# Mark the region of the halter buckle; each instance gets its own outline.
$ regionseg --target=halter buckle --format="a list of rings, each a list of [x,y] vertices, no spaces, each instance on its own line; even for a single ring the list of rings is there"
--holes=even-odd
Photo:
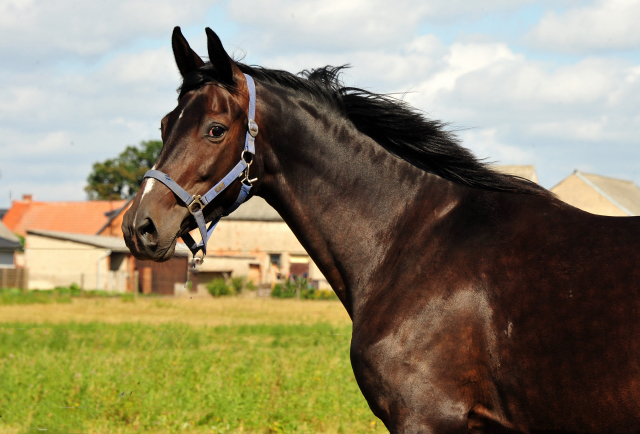
[[[201,195],[193,195],[193,200],[187,207],[189,211],[194,216],[196,212],[201,211],[202,211],[205,205],[201,202]],[[197,209],[193,209],[194,205],[198,205],[200,207]]]
[[[248,130],[250,135],[255,138],[258,134],[259,129],[257,124],[253,119],[249,119],[248,122]]]

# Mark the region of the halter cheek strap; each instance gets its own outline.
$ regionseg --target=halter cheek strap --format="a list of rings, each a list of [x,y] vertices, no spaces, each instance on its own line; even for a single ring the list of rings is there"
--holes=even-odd
[[[227,216],[238,208],[250,194],[253,180],[249,179],[249,170],[255,155],[255,138],[258,133],[258,127],[255,121],[256,98],[255,83],[251,76],[244,74],[248,86],[249,94],[248,129],[246,135],[244,148],[240,161],[222,179],[203,195],[191,195],[187,192],[166,174],[157,170],[150,170],[145,173],[144,178],[152,178],[158,180],[171,190],[187,207],[190,212],[194,217],[203,240],[199,244],[187,233],[181,237],[194,255],[201,249],[206,256],[206,248],[207,242],[221,218],[214,219],[207,228],[203,213],[203,209],[237,179],[242,177],[242,185],[238,196],[234,204],[225,211],[223,216]]]

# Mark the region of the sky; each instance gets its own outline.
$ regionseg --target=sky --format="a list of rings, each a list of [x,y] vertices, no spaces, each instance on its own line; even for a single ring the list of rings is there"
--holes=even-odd
[[[255,0],[0,0],[0,208],[9,208],[11,201],[29,193],[41,201],[86,200],[84,188],[93,163],[117,156],[127,146],[158,138],[160,119],[175,107],[180,77],[170,48],[171,30],[178,24],[196,52],[206,57],[205,26],[217,31],[228,53],[246,63],[296,72],[326,65],[352,65],[343,76],[344,83],[380,93],[395,93],[430,117],[444,121],[477,156],[499,164],[535,164],[540,183],[549,189],[576,170],[640,182],[640,0],[554,1],[506,0]]]

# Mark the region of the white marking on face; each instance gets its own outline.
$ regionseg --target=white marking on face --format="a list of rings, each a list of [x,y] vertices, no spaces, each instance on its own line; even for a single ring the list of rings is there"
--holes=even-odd
[[[178,119],[179,121],[182,117],[184,112],[184,109],[183,109],[180,114]]]
[[[152,189],[156,180],[157,179],[151,178],[146,178],[144,182],[145,182],[145,186],[142,195],[140,199],[139,205],[141,205],[144,198],[146,194],[150,192]],[[137,214],[139,210],[139,206],[137,211],[136,209],[136,213],[134,217],[134,222],[137,221]],[[155,165],[151,168],[151,170],[155,170],[157,165],[153,164]]]
[[[156,180],[157,179],[151,178],[147,178],[146,181],[144,190],[140,200],[140,204],[142,202],[146,194],[150,192],[152,189]],[[156,167],[155,163],[151,170],[155,170],[157,168]]]
[[[155,183],[156,179],[151,178],[147,178],[146,181],[145,187],[142,194],[140,202],[142,202],[144,199],[145,195],[149,193],[152,189]]]

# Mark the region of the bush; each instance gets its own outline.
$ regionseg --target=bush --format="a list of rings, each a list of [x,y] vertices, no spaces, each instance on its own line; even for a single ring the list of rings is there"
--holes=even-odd
[[[243,284],[245,279],[244,277],[235,277],[231,279],[230,285],[233,289],[234,293],[237,294],[241,293],[243,288]]]
[[[250,290],[254,290],[257,289],[255,285],[244,276],[239,276],[226,280],[221,278],[215,279],[207,283],[206,286],[209,293],[214,297],[232,295],[236,295],[242,293],[243,288]]]
[[[299,289],[301,299],[330,300],[336,300],[338,299],[335,293],[330,290],[320,290],[316,289],[308,282],[306,278],[297,278],[293,280],[288,280],[283,284],[276,284],[272,291],[271,296],[275,298],[295,298],[297,295],[297,290]]]
[[[231,295],[235,295],[235,290],[234,286],[227,284],[225,280],[221,278],[217,278],[207,283],[206,286],[207,289],[210,294],[215,297]]]
[[[68,287],[57,287],[53,290],[57,292],[57,293],[61,295],[72,296],[79,296],[83,293],[79,285],[75,283],[73,283]]]
[[[289,286],[288,285],[276,284],[272,290],[271,295],[271,297],[278,298],[294,298],[296,295],[295,289],[291,291]]]
[[[304,291],[301,297],[306,299],[323,300],[338,300],[337,296],[333,290],[322,290],[311,288],[307,289],[309,290]]]

